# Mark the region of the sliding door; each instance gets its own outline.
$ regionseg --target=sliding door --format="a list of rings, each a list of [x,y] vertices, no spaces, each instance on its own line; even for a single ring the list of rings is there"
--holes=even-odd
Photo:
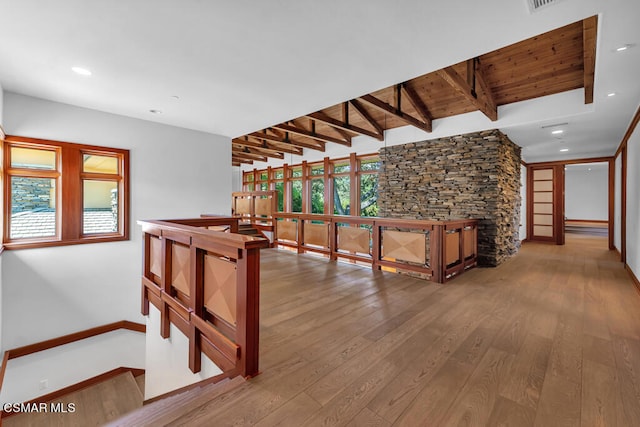
[[[530,166],[527,171],[529,204],[528,232],[529,240],[552,242],[558,244],[564,244],[564,166],[559,164],[554,166]]]

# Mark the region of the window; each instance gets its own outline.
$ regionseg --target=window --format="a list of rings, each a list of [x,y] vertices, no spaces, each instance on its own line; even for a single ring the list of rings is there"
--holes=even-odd
[[[52,246],[128,239],[128,150],[116,149],[19,137],[7,137],[4,146],[4,246],[8,248]]]
[[[243,172],[243,190],[248,191],[259,190],[263,188],[262,184],[267,183],[270,188],[278,191],[278,211],[301,213],[350,215],[369,216],[377,216],[379,211],[377,202],[378,196],[378,176],[382,165],[379,156],[374,154],[357,155],[353,152],[348,158],[334,159],[325,158],[323,162],[305,163],[272,169],[253,170]]]

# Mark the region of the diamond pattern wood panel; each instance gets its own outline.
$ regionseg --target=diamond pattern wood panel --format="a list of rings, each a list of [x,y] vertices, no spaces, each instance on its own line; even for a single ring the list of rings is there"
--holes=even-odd
[[[205,306],[209,311],[233,325],[236,325],[236,287],[237,283],[236,264],[218,257],[209,255],[205,255],[204,288],[204,296]]]
[[[370,254],[370,230],[363,228],[350,227],[338,226],[338,249],[341,250],[359,253],[363,253]]]
[[[445,234],[446,242],[445,265],[449,265],[460,261],[459,249],[460,239],[460,234],[459,230],[454,232]]]
[[[403,232],[388,230],[383,230],[382,235],[383,242],[382,253],[384,257],[394,258],[397,260],[422,264],[426,264],[426,236],[421,233]]]
[[[190,293],[189,281],[190,283],[190,249],[187,247],[173,242],[172,246],[171,285],[188,296]]]
[[[281,221],[277,223],[277,238],[280,239],[293,241],[297,241],[297,223],[292,221]]]
[[[271,216],[272,214],[271,208],[272,202],[270,198],[255,198],[255,215],[260,216]]]
[[[320,246],[325,248],[329,246],[328,243],[328,224],[314,224],[306,222],[304,224],[304,244],[308,244]]]
[[[150,272],[157,276],[161,278],[162,264],[162,243],[160,239],[151,235],[150,240]]]
[[[235,214],[243,215],[244,214],[250,214],[250,200],[246,198],[237,198],[235,202],[236,206],[235,207],[236,209]]]
[[[471,229],[465,229],[464,232],[464,251],[463,249],[465,259],[472,255],[475,255],[475,244],[474,246],[475,238],[475,231],[476,233],[475,227]]]

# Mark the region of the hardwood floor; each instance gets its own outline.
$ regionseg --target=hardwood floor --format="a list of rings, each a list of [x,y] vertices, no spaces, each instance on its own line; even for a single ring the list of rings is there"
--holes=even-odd
[[[262,251],[261,336],[261,374],[230,393],[213,400],[170,425],[273,425],[481,426],[638,425],[640,418],[640,297],[613,252],[608,251],[606,238],[568,234],[566,246],[526,243],[518,255],[496,269],[473,269],[445,286],[390,273],[374,272],[367,268],[333,263],[308,255],[300,256],[275,249]]]

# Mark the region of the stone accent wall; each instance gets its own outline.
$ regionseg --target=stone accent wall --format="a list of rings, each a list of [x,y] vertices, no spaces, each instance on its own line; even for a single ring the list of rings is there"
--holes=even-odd
[[[35,178],[11,177],[12,195],[12,213],[29,211],[37,209],[50,209],[51,201],[52,180],[48,178]]]
[[[389,147],[380,150],[382,166],[379,177],[379,198],[380,216],[385,217],[446,220],[464,218],[479,218],[478,241],[479,265],[496,266],[517,252],[519,246],[520,196],[520,175],[521,149],[498,130],[487,131]]]

